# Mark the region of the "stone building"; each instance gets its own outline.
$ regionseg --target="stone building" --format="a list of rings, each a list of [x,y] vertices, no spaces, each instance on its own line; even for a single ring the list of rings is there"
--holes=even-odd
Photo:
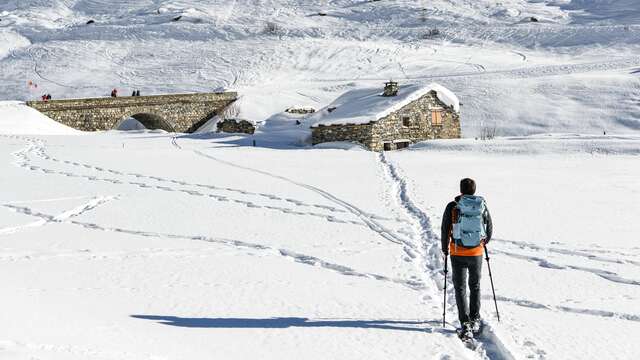
[[[225,119],[220,121],[216,124],[217,128],[217,132],[233,133],[254,134],[255,130],[255,124],[246,120],[234,119]]]
[[[312,128],[312,141],[313,145],[325,142],[345,141],[356,142],[373,151],[381,151],[401,149],[417,142],[432,139],[461,138],[459,111],[460,104],[456,96],[449,90],[438,84],[431,84],[427,86],[414,85],[398,86],[396,82],[385,83],[385,89],[359,89],[350,91],[342,95],[331,104],[314,115]]]

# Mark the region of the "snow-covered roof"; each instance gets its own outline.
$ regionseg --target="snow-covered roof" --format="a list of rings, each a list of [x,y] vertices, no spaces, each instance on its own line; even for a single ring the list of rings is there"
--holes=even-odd
[[[322,125],[366,124],[383,118],[425,95],[430,91],[434,90],[439,100],[459,112],[460,104],[458,98],[453,92],[443,86],[436,83],[432,83],[426,86],[419,84],[401,85],[397,95],[388,97],[382,96],[382,88],[370,88],[351,90],[338,97],[335,101],[311,117],[314,121],[313,128]]]

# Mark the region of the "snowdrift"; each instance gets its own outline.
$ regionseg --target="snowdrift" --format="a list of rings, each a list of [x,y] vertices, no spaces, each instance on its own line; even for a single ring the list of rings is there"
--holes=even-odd
[[[23,102],[11,101],[4,101],[0,103],[0,133],[5,134],[21,134],[44,135],[67,135],[80,134],[81,132],[59,123],[30,107],[26,106]]]

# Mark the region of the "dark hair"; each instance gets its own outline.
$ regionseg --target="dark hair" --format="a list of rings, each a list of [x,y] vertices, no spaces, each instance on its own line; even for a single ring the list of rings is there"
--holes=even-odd
[[[476,184],[474,180],[469,178],[465,178],[460,181],[460,190],[461,194],[466,195],[474,195],[476,190]]]

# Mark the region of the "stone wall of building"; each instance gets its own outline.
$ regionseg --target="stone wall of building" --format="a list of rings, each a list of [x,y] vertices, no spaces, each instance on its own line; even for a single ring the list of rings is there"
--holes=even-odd
[[[391,150],[395,149],[398,143],[403,143],[399,140],[406,140],[411,143],[432,139],[440,139],[461,138],[461,129],[459,115],[453,108],[447,106],[439,100],[434,92],[431,92],[426,95],[374,123],[372,130],[372,146],[369,148],[374,151],[382,151],[384,148],[384,143],[391,143]],[[434,125],[433,112],[435,111],[441,112],[442,116],[441,125]],[[405,126],[403,118],[408,118],[410,124]]]
[[[206,121],[237,99],[237,94],[232,92],[221,93],[183,94],[131,97],[72,99],[67,100],[37,101],[26,102],[27,104],[51,118],[59,122],[76,129],[86,131],[108,130],[113,129],[123,120],[129,117],[135,118],[148,128],[159,128],[172,132],[193,132]]]
[[[385,117],[369,124],[353,125],[342,125],[320,126],[312,128],[312,141],[314,145],[322,142],[343,141],[351,141],[358,142],[373,151],[385,151],[385,143],[389,144],[387,150],[393,150],[415,142],[433,139],[461,138],[461,131],[459,114],[452,108],[447,106],[438,99],[435,92],[431,92]],[[442,115],[441,125],[434,125],[433,111],[439,111]],[[405,117],[409,123],[405,124]]]
[[[372,142],[372,124],[363,124],[359,125],[334,125],[328,126],[322,125],[312,128],[312,144],[317,144],[326,142],[345,141],[357,142],[369,148],[374,145]]]
[[[255,130],[255,125],[250,122],[246,120],[227,119],[220,121],[216,124],[218,132],[233,133],[254,134]]]

